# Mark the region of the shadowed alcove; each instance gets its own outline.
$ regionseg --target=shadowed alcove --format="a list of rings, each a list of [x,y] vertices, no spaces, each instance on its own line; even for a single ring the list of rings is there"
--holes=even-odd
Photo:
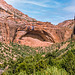
[[[43,32],[37,30],[35,31],[30,31],[28,32],[24,35],[19,38],[22,39],[22,40],[27,37],[27,38],[30,37],[34,39],[37,39],[43,42],[50,42],[54,43],[54,41],[52,37],[51,38],[48,34],[47,35],[45,31]],[[51,39],[48,39],[49,36]]]

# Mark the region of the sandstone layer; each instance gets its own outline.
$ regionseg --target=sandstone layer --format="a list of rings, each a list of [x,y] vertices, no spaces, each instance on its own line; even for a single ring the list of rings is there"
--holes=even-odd
[[[34,47],[43,46],[49,46],[54,43],[57,43],[65,41],[71,37],[72,30],[73,26],[73,20],[68,20],[61,23],[57,25],[56,26],[52,24],[49,22],[42,22],[38,21],[35,19],[31,18],[27,15],[24,14],[10,5],[5,2],[4,0],[0,0],[0,42],[7,43],[13,42],[16,43],[20,44]]]

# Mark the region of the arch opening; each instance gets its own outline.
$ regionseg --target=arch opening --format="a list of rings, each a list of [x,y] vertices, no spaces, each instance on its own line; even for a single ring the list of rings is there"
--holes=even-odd
[[[41,41],[46,41],[46,40],[43,35],[45,34],[43,34],[39,31],[30,31],[25,34],[26,35],[21,36],[20,40],[21,39],[24,39],[26,37],[30,37],[34,39],[37,39]]]
[[[39,31],[30,31],[28,32],[24,35],[19,38],[21,40],[25,40],[25,38],[31,38],[36,39],[43,42],[49,42],[54,43],[54,41],[52,37],[51,37],[46,33]]]

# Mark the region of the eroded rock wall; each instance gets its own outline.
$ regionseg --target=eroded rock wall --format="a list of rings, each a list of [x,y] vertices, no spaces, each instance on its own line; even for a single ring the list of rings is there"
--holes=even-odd
[[[10,5],[7,4],[4,0],[0,0],[0,42],[7,43],[13,42],[15,43],[22,44],[24,45],[37,47],[38,46],[49,46],[54,43],[57,43],[65,41],[71,37],[72,30],[73,24],[73,20],[68,20],[61,23],[57,25],[56,26],[52,24],[49,22],[44,22],[38,21],[35,19],[31,18],[28,16],[24,14],[18,10],[14,8]]]

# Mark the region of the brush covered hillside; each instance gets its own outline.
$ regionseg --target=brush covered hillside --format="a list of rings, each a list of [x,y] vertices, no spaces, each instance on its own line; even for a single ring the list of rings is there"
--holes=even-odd
[[[17,43],[23,45],[34,47],[37,47],[42,46],[40,47],[52,45],[54,43],[59,43],[65,41],[71,37],[72,30],[71,27],[73,27],[73,20],[68,20],[55,26],[56,25],[54,25],[49,22],[44,22],[38,21],[35,19],[29,17],[28,15],[24,14],[20,11],[16,9],[12,6],[8,4],[3,0],[0,0],[0,42],[7,43],[7,44],[11,42]]]
[[[33,48],[28,46],[16,44],[17,43],[11,43],[8,45],[0,43],[0,73],[3,75],[74,75],[75,73],[75,41],[73,40],[68,40],[68,41],[60,43],[53,44],[52,46],[46,47],[41,47]]]

